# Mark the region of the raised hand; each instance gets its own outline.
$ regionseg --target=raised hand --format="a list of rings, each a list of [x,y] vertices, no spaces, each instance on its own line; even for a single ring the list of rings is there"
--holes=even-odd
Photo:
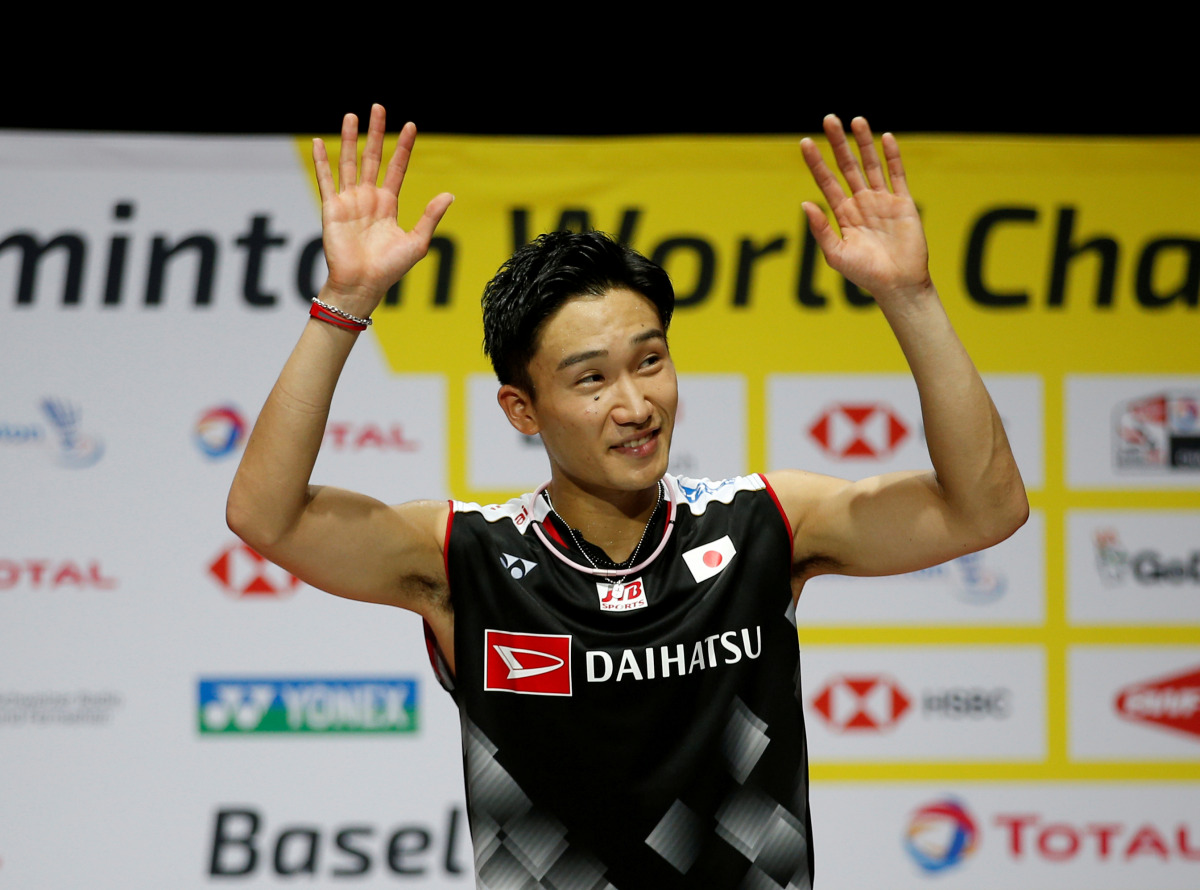
[[[429,202],[421,218],[411,230],[405,232],[397,223],[397,201],[416,137],[416,126],[407,122],[399,135],[396,149],[387,165],[382,186],[378,185],[385,131],[385,110],[377,103],[372,109],[360,170],[357,160],[358,119],[354,114],[346,114],[342,125],[338,184],[335,188],[327,153],[322,139],[314,139],[313,158],[322,204],[323,244],[329,272],[324,294],[337,300],[340,307],[356,315],[368,316],[389,288],[426,254],[435,229],[454,197],[444,192]]]
[[[812,234],[830,266],[875,297],[885,309],[895,299],[931,288],[928,266],[928,253],[922,224],[909,192],[896,139],[888,132],[881,138],[888,172],[886,178],[866,119],[857,116],[850,124],[862,160],[861,167],[851,148],[840,119],[831,114],[824,119],[824,129],[846,186],[846,190],[826,165],[816,144],[808,137],[800,142],[804,159],[830,207],[840,230],[839,238],[822,210],[810,202],[803,203]]]

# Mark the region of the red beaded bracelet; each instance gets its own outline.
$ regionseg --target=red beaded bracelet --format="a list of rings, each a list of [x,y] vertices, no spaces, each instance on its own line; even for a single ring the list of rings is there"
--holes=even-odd
[[[362,331],[372,324],[372,318],[359,318],[322,301],[318,298],[313,298],[309,316],[346,330]]]

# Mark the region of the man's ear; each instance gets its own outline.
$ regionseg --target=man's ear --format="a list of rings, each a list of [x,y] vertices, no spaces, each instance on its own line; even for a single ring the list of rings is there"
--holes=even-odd
[[[537,434],[540,430],[532,398],[524,390],[510,384],[500,386],[497,396],[497,401],[512,426],[518,431],[525,435],[531,436]]]

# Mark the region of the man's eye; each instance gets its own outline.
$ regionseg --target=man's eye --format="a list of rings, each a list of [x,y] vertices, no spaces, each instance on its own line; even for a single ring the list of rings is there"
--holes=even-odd
[[[642,363],[642,367],[649,367],[657,364],[661,362],[661,356],[655,354],[646,357]]]

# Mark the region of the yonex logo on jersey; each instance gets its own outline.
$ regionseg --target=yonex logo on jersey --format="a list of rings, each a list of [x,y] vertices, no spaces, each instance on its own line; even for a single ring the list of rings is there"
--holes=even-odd
[[[716,575],[726,568],[736,553],[736,549],[730,537],[727,535],[718,540],[692,549],[681,554],[697,583],[701,582]]]
[[[541,695],[571,695],[571,635],[557,635],[513,633],[489,629],[485,631],[485,690]]]
[[[648,603],[645,588],[641,578],[615,582],[597,582],[596,586],[601,610],[606,611],[623,612],[647,607]]]
[[[526,576],[531,570],[537,566],[537,563],[505,553],[501,553],[501,562],[509,571],[510,575],[515,579],[520,579]]]

